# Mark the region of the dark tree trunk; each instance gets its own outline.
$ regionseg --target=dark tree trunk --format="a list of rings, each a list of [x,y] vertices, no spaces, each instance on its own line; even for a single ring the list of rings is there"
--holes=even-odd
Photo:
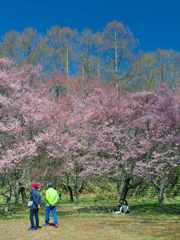
[[[69,193],[70,201],[73,202],[74,202],[74,197],[72,188],[69,186],[67,186]]]
[[[85,181],[82,181],[79,191],[80,195],[81,194],[85,187]]]
[[[80,177],[79,175],[80,171],[78,162],[75,162],[74,171],[75,176],[74,183],[74,191],[75,197],[77,202],[79,202],[79,198],[81,185]]]
[[[26,205],[26,198],[27,200],[26,195],[25,187],[20,187],[19,189],[19,193],[18,191],[19,195],[21,195],[23,205]]]
[[[2,193],[0,194],[6,198],[6,203],[8,206],[12,198],[12,191],[13,193],[12,187],[13,186],[9,185],[9,189],[4,193]]]
[[[120,194],[119,202],[122,200],[126,200],[126,199],[129,189],[130,182],[131,178],[125,178],[125,180],[123,182]]]
[[[64,186],[66,189],[67,190],[68,190],[71,203],[72,202],[74,202],[74,199],[73,190],[70,183],[70,178],[68,174],[66,176],[66,184],[65,182]]]

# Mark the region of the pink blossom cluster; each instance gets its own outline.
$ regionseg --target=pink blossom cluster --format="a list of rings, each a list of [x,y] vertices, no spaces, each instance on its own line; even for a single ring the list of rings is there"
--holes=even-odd
[[[56,75],[44,83],[40,81],[39,75],[40,68],[30,66],[18,67],[13,64],[9,67],[0,68],[0,114],[1,118],[0,125],[0,132],[2,135],[0,168],[13,166],[22,164],[27,161],[30,161],[45,149],[50,159],[54,159],[56,163],[56,167],[55,171],[60,174],[72,171],[78,166],[78,170],[81,177],[85,178],[97,175],[118,175],[122,170],[131,176],[136,175],[143,177],[154,177],[163,172],[169,172],[180,164],[179,156],[180,150],[180,95],[164,87],[156,91],[148,92],[124,93],[109,84],[101,83],[93,81],[86,84],[86,87],[81,88],[82,84],[75,79],[69,79]],[[3,66],[10,65],[9,61],[1,59],[0,62]],[[58,95],[53,95],[53,87],[60,88]]]

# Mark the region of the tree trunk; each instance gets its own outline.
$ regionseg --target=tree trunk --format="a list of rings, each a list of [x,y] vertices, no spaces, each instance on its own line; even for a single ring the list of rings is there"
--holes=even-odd
[[[165,184],[166,180],[167,179],[163,178],[160,183],[160,185],[158,191],[159,189],[158,194],[158,201],[160,206],[162,206],[164,201]]]
[[[114,37],[114,68],[116,74],[118,71],[118,54],[117,39],[117,33],[115,30]]]
[[[19,189],[18,184],[17,182],[13,187],[13,189],[15,200],[15,204],[18,204],[19,202],[19,192],[18,187]]]
[[[83,64],[81,69],[81,73],[83,85],[84,86],[85,77],[85,73],[84,64]]]
[[[26,205],[26,195],[25,186],[24,188],[23,186],[19,188],[19,193],[18,191],[19,195],[21,195],[23,205]]]
[[[122,200],[126,200],[127,195],[129,190],[129,186],[131,178],[125,178],[122,184],[121,191],[120,190],[120,195],[119,202]]]
[[[75,197],[77,202],[79,202],[79,191],[76,187],[75,189]]]
[[[79,193],[80,188],[79,183],[79,179],[78,175],[76,175],[75,180],[74,190],[76,201],[79,202],[79,198],[80,192]]]
[[[69,192],[70,201],[73,202],[74,202],[74,199],[73,192],[72,188],[68,185],[67,187]]]
[[[69,50],[67,46],[66,48],[66,76],[70,75],[69,74]]]
[[[168,178],[166,177],[162,177],[158,183],[154,182],[153,182],[156,189],[157,190],[158,198],[159,205],[162,206],[164,201],[164,196],[165,198],[164,193],[165,195],[165,189],[167,184]]]
[[[100,63],[101,62],[97,61],[96,66],[97,66],[96,70],[96,74],[98,81],[101,77],[101,72],[100,67]]]
[[[165,65],[161,64],[160,69],[160,74],[161,82],[165,81],[164,80],[164,74],[165,76],[164,71],[164,66]]]
[[[160,206],[162,206],[164,201],[164,191],[161,190],[158,195],[158,201]]]
[[[5,193],[4,196],[6,199],[6,203],[8,206],[12,198],[12,187],[13,186],[9,185],[9,191],[6,195]]]
[[[81,185],[79,189],[79,193],[81,194],[84,189],[85,185],[85,181],[82,181]]]
[[[75,197],[77,202],[79,202],[79,198],[80,192],[79,191],[81,186],[79,172],[79,166],[77,162],[75,162],[74,171],[75,176],[74,189]]]

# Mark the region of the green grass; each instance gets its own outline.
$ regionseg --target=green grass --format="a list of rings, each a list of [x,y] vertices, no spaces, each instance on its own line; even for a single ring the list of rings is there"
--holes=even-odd
[[[28,218],[28,209],[17,209],[13,212],[6,214],[0,218],[0,240],[81,240],[140,240],[180,240],[180,202],[176,199],[172,201],[168,201],[163,207],[159,207],[155,200],[141,199],[137,200],[135,199],[131,199],[130,204],[131,213],[127,215],[120,215],[112,214],[110,210],[115,204],[115,202],[107,201],[88,201],[84,200],[77,204],[68,203],[64,201],[61,202],[58,213],[60,226],[58,230],[51,227],[43,228],[33,233],[26,231],[29,225]],[[40,220],[41,218],[41,224],[44,220],[44,209],[41,209]]]

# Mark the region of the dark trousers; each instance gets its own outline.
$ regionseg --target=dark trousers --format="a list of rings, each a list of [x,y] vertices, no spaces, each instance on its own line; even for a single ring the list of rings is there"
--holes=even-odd
[[[39,210],[37,209],[30,209],[30,213],[29,217],[30,217],[31,228],[38,227],[39,225]],[[35,220],[36,226],[34,223],[34,218]]]

